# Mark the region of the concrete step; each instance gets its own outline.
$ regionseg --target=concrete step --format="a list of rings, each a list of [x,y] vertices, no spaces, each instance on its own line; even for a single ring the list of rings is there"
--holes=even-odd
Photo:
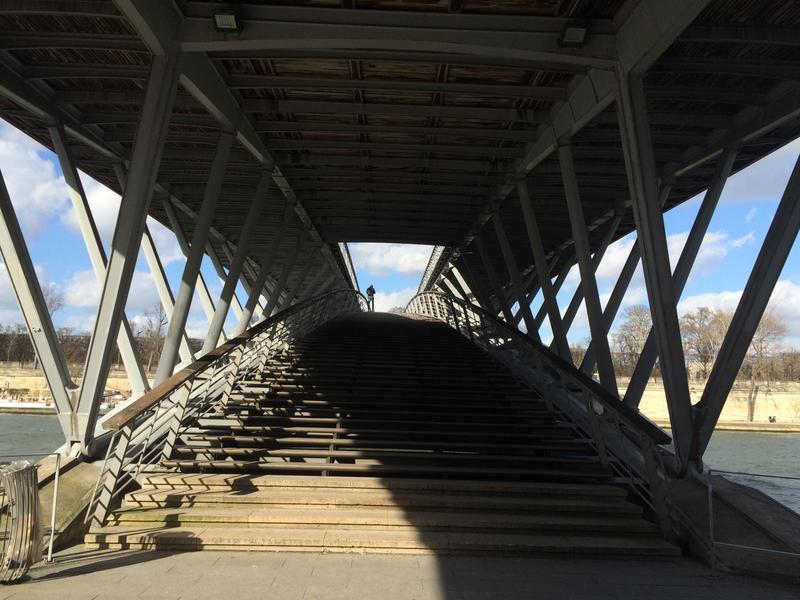
[[[509,464],[569,465],[571,469],[599,465],[599,459],[595,456],[552,456],[515,453],[501,453],[485,454],[477,452],[443,452],[402,448],[402,441],[397,441],[396,448],[386,449],[341,450],[298,448],[246,448],[238,447],[182,446],[174,449],[172,457],[177,458],[197,456],[220,458],[225,457],[252,459],[289,458],[329,458],[333,460],[358,460],[356,461],[399,459],[411,461],[429,461],[436,464],[473,462]]]
[[[594,515],[503,513],[467,511],[429,511],[399,507],[338,507],[334,510],[307,507],[299,508],[253,505],[229,505],[221,512],[218,507],[203,506],[167,508],[126,507],[115,511],[109,519],[108,525],[148,524],[162,526],[198,526],[204,524],[210,526],[232,525],[238,527],[290,527],[294,526],[313,527],[362,528],[371,527],[396,530],[433,529],[460,530],[512,530],[516,532],[544,532],[579,533],[585,535],[614,532],[621,534],[658,534],[658,528],[648,521],[626,515]]]
[[[483,554],[487,552],[506,554],[532,554],[549,555],[564,554],[600,557],[644,556],[650,558],[677,558],[681,555],[677,548],[655,537],[643,536],[602,536],[452,532],[358,530],[321,527],[262,528],[208,527],[182,527],[178,528],[113,526],[90,532],[85,539],[88,548],[140,549],[153,550],[197,550],[292,551],[359,553],[456,553]]]
[[[348,491],[359,490],[377,493],[422,492],[450,496],[469,494],[491,494],[509,497],[571,496],[625,499],[627,493],[621,488],[613,485],[539,482],[479,481],[454,479],[372,478],[339,476],[326,478],[311,476],[250,475],[222,473],[207,474],[163,472],[144,475],[138,479],[142,487],[156,487],[171,489],[177,487],[221,491],[233,490],[253,492],[259,490],[267,490],[271,493],[281,489],[302,490]]]
[[[406,476],[417,477],[426,475],[438,477],[448,475],[458,478],[503,478],[529,480],[536,478],[548,481],[602,481],[610,478],[610,474],[598,469],[589,471],[561,468],[548,469],[542,468],[498,466],[466,465],[462,466],[419,463],[405,463],[389,464],[376,460],[364,460],[357,463],[329,463],[320,458],[318,462],[266,462],[258,460],[217,460],[177,459],[161,461],[162,466],[181,470],[219,471],[252,473],[327,474],[359,474],[367,476]]]
[[[378,490],[321,490],[298,488],[232,492],[228,490],[216,489],[206,490],[187,487],[176,487],[172,489],[148,488],[129,493],[124,502],[124,507],[181,508],[213,506],[221,513],[225,512],[232,506],[269,507],[339,510],[343,508],[400,509],[407,510],[470,511],[523,514],[555,515],[620,515],[641,517],[642,511],[640,507],[618,497],[567,495],[556,495],[533,497],[523,497],[477,494],[444,495],[440,493]]]

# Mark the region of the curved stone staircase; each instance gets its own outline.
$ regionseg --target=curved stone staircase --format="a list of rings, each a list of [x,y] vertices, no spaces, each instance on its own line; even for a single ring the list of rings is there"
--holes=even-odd
[[[129,493],[104,527],[91,531],[85,540],[92,546],[119,548],[277,550],[341,552],[484,552],[678,557],[678,549],[662,540],[656,527],[642,517],[642,509],[627,500],[623,488],[615,486],[587,439],[549,413],[541,397],[517,383],[506,369],[443,323],[394,315],[366,314],[339,318],[318,329],[268,365],[264,372],[238,383],[225,408],[186,424],[172,456],[140,477],[141,489]]]

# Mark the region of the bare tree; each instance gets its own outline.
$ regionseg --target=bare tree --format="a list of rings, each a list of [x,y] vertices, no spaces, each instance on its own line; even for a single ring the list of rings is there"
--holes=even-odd
[[[48,312],[51,318],[59,310],[64,307],[64,296],[62,291],[56,284],[51,282],[42,287],[42,292]]]
[[[707,379],[712,365],[718,353],[731,319],[731,313],[719,310],[714,311],[702,305],[695,310],[684,315],[681,319],[681,331],[687,356],[693,357],[700,366],[703,379]]]
[[[144,314],[145,318],[143,324],[139,330],[138,335],[144,351],[148,357],[146,369],[150,371],[153,363],[158,360],[161,352],[165,336],[165,331],[168,324],[167,316],[161,303],[156,303]]]
[[[626,308],[622,314],[622,321],[615,331],[612,336],[613,347],[619,363],[618,368],[619,373],[631,374],[642,351],[652,325],[650,312],[648,307],[644,305],[633,305]]]

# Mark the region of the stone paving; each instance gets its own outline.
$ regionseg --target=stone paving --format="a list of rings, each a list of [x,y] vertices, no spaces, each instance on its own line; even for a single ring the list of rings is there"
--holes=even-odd
[[[496,599],[599,600],[612,599],[659,600],[742,599],[800,600],[800,587],[734,575],[712,576],[707,566],[688,560],[658,562],[654,561],[580,560],[536,558],[492,558],[445,556],[216,552],[175,553],[148,551],[88,551],[79,547],[59,555],[55,564],[35,566],[26,582],[10,586],[0,586],[0,600],[41,600],[160,598],[189,600],[268,598],[278,600],[348,599],[411,600],[479,600]]]

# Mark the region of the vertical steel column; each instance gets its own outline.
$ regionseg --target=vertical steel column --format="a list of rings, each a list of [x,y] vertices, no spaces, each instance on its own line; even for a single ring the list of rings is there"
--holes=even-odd
[[[522,180],[517,183],[517,189],[536,271],[538,275],[538,286],[542,290],[544,305],[548,313],[557,353],[568,362],[573,363],[566,335],[562,322],[560,312],[550,276],[551,269],[546,260],[541,234],[526,182]]]
[[[538,342],[540,341],[539,334],[534,324],[533,317],[531,313],[530,308],[526,303],[526,293],[520,280],[518,268],[498,211],[492,214],[492,220],[501,251],[511,283],[514,297],[518,304],[523,316],[528,335]],[[507,322],[512,323],[512,319]]]
[[[133,275],[159,166],[178,81],[180,56],[176,51],[163,56],[154,56],[134,144],[127,186],[122,199],[97,315],[87,354],[87,358],[77,410],[78,426],[81,433],[84,453],[91,453],[90,442],[92,438],[98,408],[107,376],[109,364]]]
[[[155,284],[160,301],[164,309],[167,320],[171,319],[174,305],[174,297],[149,228],[145,226],[141,247]],[[189,344],[188,337],[184,331],[181,338],[179,350],[181,361],[186,362],[193,360],[194,356]],[[127,176],[122,163],[115,163],[114,170],[123,193],[126,185]]]
[[[598,349],[597,353],[598,370],[601,383],[608,390],[617,395],[617,385],[607,337],[603,328],[602,307],[590,255],[590,245],[574,165],[571,145],[560,145],[558,151],[564,189],[566,198],[576,255],[580,273],[585,305],[592,339],[596,341]]]
[[[208,353],[216,347],[227,315],[231,300],[234,294],[236,285],[249,249],[250,241],[255,228],[258,223],[261,212],[266,202],[266,195],[272,180],[270,171],[264,170],[258,183],[257,188],[244,222],[224,286],[217,303],[216,310],[210,325],[206,339],[201,352],[203,354]]]
[[[261,295],[270,272],[271,268],[287,227],[294,217],[294,209],[291,204],[287,204],[277,232],[271,243],[261,255],[261,265],[242,314],[233,333],[234,336],[238,336],[248,329],[255,308]],[[270,300],[281,292],[277,289],[273,289]]]
[[[721,158],[714,178],[705,195],[682,251],[672,276],[672,283],[676,301],[681,297],[693,266],[727,180],[732,169],[737,151],[729,149]],[[636,365],[624,398],[625,403],[631,406],[638,407],[658,356],[654,333],[651,327]]]
[[[76,168],[68,149],[62,124],[56,124],[47,127],[65,180],[76,217],[99,287],[104,281],[107,262],[107,258],[81,182]],[[127,317],[123,311],[117,339],[117,345],[132,389],[133,397],[139,396],[149,390],[149,386]]]
[[[223,182],[225,171],[233,140],[233,134],[229,132],[221,132],[204,192],[202,204],[196,220],[189,254],[187,258],[174,307],[173,318],[170,322],[162,350],[154,382],[157,386],[171,376],[176,362],[180,336],[186,324],[198,275]]]
[[[278,302],[281,293],[286,289],[288,297],[287,283],[303,245],[305,235],[305,231],[301,231],[298,236],[293,248],[283,268],[278,280],[266,306],[262,312],[260,320],[268,319],[272,314]]]
[[[658,194],[658,182],[647,114],[646,100],[641,75],[618,73],[617,109],[630,192],[650,309],[657,342],[659,358],[666,394],[678,470],[688,468],[688,455],[692,432],[692,410],[674,290],[672,283],[666,236]]]
[[[178,219],[176,211],[170,198],[162,198],[163,207],[184,256],[188,258],[190,254],[190,246],[182,226]],[[196,286],[201,303],[209,323],[212,319],[215,311],[214,303],[203,275],[198,269],[196,280]]]
[[[745,356],[783,268],[800,230],[800,158],[798,158],[752,270],[718,354],[700,401],[696,406],[697,413],[691,458],[700,461],[707,446]]]
[[[80,441],[80,434],[73,419],[74,415],[73,400],[77,387],[72,381],[44,298],[1,171],[0,171],[0,249],[6,269],[28,330],[32,343],[51,392],[61,427],[67,442]]]
[[[477,234],[473,241],[477,250],[485,272],[488,278],[494,294],[501,311],[507,323],[513,324],[513,315],[504,295],[502,289],[479,234]]]

